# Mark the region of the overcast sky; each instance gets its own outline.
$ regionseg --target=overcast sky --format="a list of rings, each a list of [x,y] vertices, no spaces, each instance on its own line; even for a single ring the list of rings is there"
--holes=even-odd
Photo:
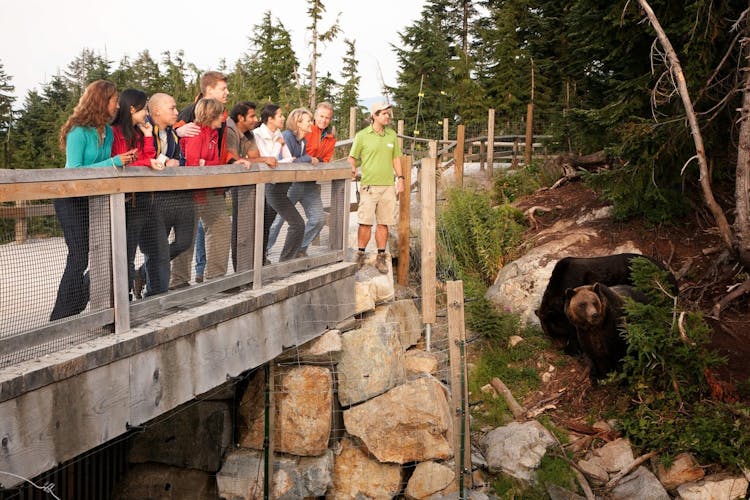
[[[13,0],[3,3],[0,19],[0,59],[16,90],[16,106],[22,105],[27,91],[49,81],[50,77],[60,72],[85,48],[89,48],[115,62],[114,68],[124,54],[134,58],[146,48],[155,60],[161,60],[161,52],[184,50],[186,61],[194,63],[201,70],[216,69],[223,57],[229,68],[248,48],[248,38],[254,25],[259,24],[265,11],[270,10],[274,20],[279,18],[292,37],[293,48],[301,65],[307,66],[310,56],[306,0],[281,0],[262,2],[230,0],[214,1],[125,0],[121,1],[95,0]],[[397,59],[390,45],[400,45],[399,33],[419,18],[425,0],[378,0],[374,2],[323,0],[327,12],[318,27],[328,29],[340,11],[342,33],[338,40],[328,46],[319,61],[319,77],[329,70],[334,79],[338,79],[345,50],[343,38],[355,40],[361,78],[360,97],[364,99],[382,94],[378,66],[387,85],[396,84]],[[216,31],[207,27],[206,22],[213,15],[220,20]],[[200,9],[205,6],[216,7],[215,11],[203,13]]]

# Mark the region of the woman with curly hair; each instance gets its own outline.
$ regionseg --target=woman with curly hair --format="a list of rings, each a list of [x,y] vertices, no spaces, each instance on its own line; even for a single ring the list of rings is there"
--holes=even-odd
[[[66,153],[66,168],[97,167],[120,167],[136,159],[136,151],[131,150],[112,157],[113,132],[109,124],[118,109],[118,94],[114,84],[106,80],[97,80],[88,85],[78,102],[72,114],[61,128],[60,135],[60,146]],[[68,251],[65,269],[58,288],[57,297],[49,320],[55,320],[78,314],[85,308],[89,298],[88,258],[89,254],[89,205],[87,196],[75,198],[62,198],[54,200],[55,212],[61,226]]]

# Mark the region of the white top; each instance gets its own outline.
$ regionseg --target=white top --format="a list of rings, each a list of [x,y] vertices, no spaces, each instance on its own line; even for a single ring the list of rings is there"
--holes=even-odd
[[[261,156],[276,157],[280,163],[285,163],[293,161],[293,157],[288,147],[283,141],[283,137],[280,129],[273,132],[268,128],[266,124],[263,124],[253,130],[255,141]]]

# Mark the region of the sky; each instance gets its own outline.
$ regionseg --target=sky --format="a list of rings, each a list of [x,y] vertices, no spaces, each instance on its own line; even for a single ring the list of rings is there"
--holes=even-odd
[[[124,54],[134,59],[141,50],[148,49],[152,58],[159,61],[162,52],[184,50],[185,61],[194,63],[201,71],[216,69],[224,57],[229,68],[249,47],[248,39],[253,27],[261,22],[264,12],[270,10],[274,21],[278,18],[292,37],[293,48],[301,65],[306,67],[310,59],[308,4],[307,0],[278,0],[266,3],[232,0],[214,1],[122,0],[113,2],[106,0],[13,0],[3,3],[0,19],[0,61],[15,88],[16,107],[22,106],[27,90],[41,90],[41,85],[66,67],[86,47],[114,61],[113,70]],[[399,33],[420,17],[425,0],[382,0],[364,3],[342,0],[322,0],[326,10],[318,30],[329,29],[339,12],[341,32],[337,40],[326,46],[318,63],[318,77],[329,71],[334,79],[339,78],[345,51],[344,38],[354,40],[359,63],[361,100],[381,96],[381,78],[388,85],[396,85],[398,62],[391,45],[401,46]],[[212,31],[201,25],[209,15],[201,12],[201,6],[215,6],[213,14],[222,19],[219,30]]]

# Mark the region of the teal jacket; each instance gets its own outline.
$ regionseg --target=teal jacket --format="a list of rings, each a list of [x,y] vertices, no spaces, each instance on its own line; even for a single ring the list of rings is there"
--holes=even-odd
[[[114,135],[110,126],[106,124],[104,141],[100,144],[97,130],[93,127],[74,126],[68,133],[66,137],[66,168],[92,167],[123,166],[119,156],[112,158],[111,153]]]

